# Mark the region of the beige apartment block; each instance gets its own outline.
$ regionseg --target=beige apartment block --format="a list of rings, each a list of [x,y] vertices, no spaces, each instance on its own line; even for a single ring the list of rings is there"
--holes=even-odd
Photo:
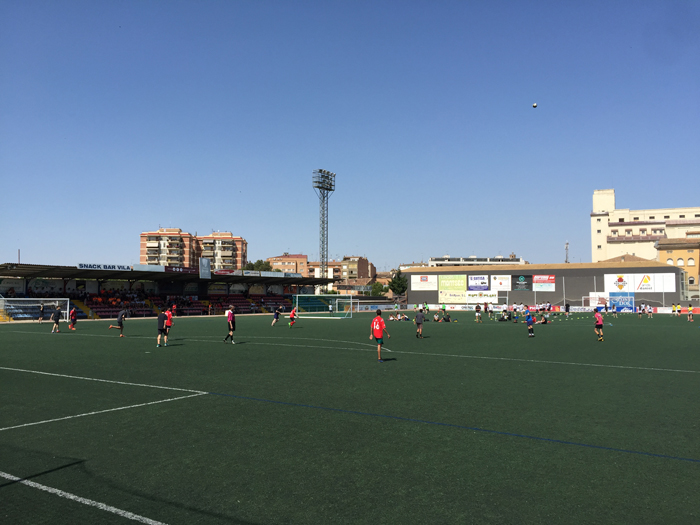
[[[247,241],[239,236],[235,236],[230,232],[213,232],[209,235],[196,237],[200,253],[200,257],[210,259],[212,270],[230,270],[241,269],[247,262]]]
[[[214,232],[210,235],[200,236],[194,236],[177,228],[161,228],[155,231],[140,233],[140,264],[190,268],[199,267],[199,257],[209,258],[212,270],[231,269],[241,269],[247,262],[247,241],[241,237],[235,236],[230,232]]]
[[[198,266],[197,255],[197,243],[194,236],[177,228],[161,228],[155,231],[140,233],[140,264],[181,267],[189,267]]]
[[[266,259],[266,262],[270,263],[272,270],[279,270],[284,273],[296,273],[304,275],[302,276],[307,276],[308,266],[308,256],[301,254],[290,254],[286,252],[279,256],[271,257]]]
[[[654,243],[669,238],[685,238],[688,233],[700,229],[700,207],[651,209],[634,210],[626,209],[615,209],[615,189],[594,190],[591,218],[591,236],[592,262],[598,262],[628,254],[656,261],[658,254]]]

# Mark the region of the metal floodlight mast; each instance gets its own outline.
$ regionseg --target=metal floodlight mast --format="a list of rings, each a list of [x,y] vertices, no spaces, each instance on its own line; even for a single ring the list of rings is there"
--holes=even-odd
[[[320,248],[319,253],[321,274],[322,278],[326,278],[328,263],[328,200],[330,196],[335,190],[335,180],[336,174],[323,169],[313,170],[312,182],[313,187],[319,197],[320,211]]]

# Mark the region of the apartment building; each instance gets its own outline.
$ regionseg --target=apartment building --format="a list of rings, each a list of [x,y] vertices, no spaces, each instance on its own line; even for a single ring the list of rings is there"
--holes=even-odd
[[[265,259],[271,266],[273,270],[279,270],[284,273],[298,273],[308,277],[308,256],[301,254],[290,254],[286,252],[281,255]]]
[[[338,261],[334,260],[328,261],[328,277],[345,280],[350,279],[373,279],[376,275],[376,267],[364,257],[356,256],[345,256],[342,260]],[[308,273],[304,276],[315,277],[320,277],[320,262],[316,261],[308,262]]]
[[[162,228],[151,232],[144,232],[140,234],[140,264],[179,267],[199,267],[199,257],[210,258],[212,270],[229,269],[241,269],[247,262],[247,241],[241,237],[235,236],[230,232],[214,232],[210,235],[194,236],[177,228]]]
[[[235,236],[230,232],[213,232],[209,235],[196,237],[201,257],[210,259],[212,270],[229,269],[227,270],[241,269],[247,262],[247,241],[239,236]]]
[[[595,190],[593,194],[593,208],[590,215],[591,223],[591,238],[592,262],[598,262],[629,254],[653,260],[657,259],[657,251],[655,243],[664,239],[685,239],[688,234],[700,230],[700,207],[629,210],[616,208],[614,188],[604,190]]]
[[[690,294],[691,298],[698,298],[698,293],[700,290],[700,277],[699,273],[700,253],[700,227],[697,230],[688,232],[685,238],[663,239],[656,242],[657,260],[683,269],[685,278],[685,283]]]
[[[140,233],[140,265],[152,265],[186,267],[193,267],[198,266],[197,242],[194,236],[177,228],[161,228],[155,231]]]
[[[428,265],[430,267],[468,266],[488,266],[523,265],[527,263],[522,257],[518,258],[515,253],[511,253],[509,257],[498,256],[492,257],[484,257],[470,256],[466,258],[451,257],[448,255],[441,257],[430,257]]]

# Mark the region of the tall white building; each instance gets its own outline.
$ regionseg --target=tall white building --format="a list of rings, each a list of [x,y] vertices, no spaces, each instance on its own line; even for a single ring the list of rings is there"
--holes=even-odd
[[[591,234],[592,262],[598,262],[628,254],[649,259],[657,259],[656,241],[668,238],[685,238],[687,233],[700,228],[700,207],[655,209],[632,210],[628,209],[615,209],[615,189],[594,190],[591,218]]]

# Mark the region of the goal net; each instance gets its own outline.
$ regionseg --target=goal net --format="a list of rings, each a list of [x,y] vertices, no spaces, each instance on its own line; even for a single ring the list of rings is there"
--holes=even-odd
[[[41,305],[44,305],[43,319],[48,321],[60,305],[62,319],[67,321],[70,308],[70,300],[66,298],[5,298],[0,295],[0,320],[10,321],[12,320],[19,321],[38,320],[42,316],[41,311]]]
[[[606,304],[610,305],[608,297],[602,295],[595,294],[591,295],[582,297],[582,307],[591,307],[595,308],[600,307],[605,307]]]
[[[306,295],[300,294],[294,296],[294,304],[300,316],[304,318],[338,319],[353,318],[353,313],[358,311],[359,301],[351,296],[329,295]]]

